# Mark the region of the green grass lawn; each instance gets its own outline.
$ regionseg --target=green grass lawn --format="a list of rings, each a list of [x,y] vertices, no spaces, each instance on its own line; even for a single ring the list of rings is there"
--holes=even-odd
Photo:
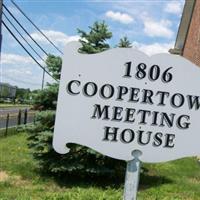
[[[9,127],[7,131],[7,135],[11,135],[16,134],[16,127]],[[4,128],[0,128],[0,146],[1,144],[1,137],[4,137],[6,134],[6,129]],[[1,166],[1,156],[0,158],[0,168]]]
[[[33,159],[27,146],[26,135],[25,133],[21,134],[13,135],[6,137],[0,138],[0,200],[118,200],[122,199],[123,189],[123,180],[121,180],[117,183],[108,181],[104,179],[103,181],[91,180],[84,181],[77,178],[75,180],[69,177],[62,177],[59,181],[41,174],[38,168],[37,162]],[[149,170],[146,174],[141,176],[138,198],[140,200],[200,200],[200,165],[195,158],[189,158],[161,164],[145,164],[144,167]]]

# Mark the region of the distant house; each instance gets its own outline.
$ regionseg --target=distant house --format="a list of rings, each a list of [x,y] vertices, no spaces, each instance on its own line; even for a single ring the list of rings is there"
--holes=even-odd
[[[181,55],[194,63],[199,66],[200,66],[200,0],[186,0],[180,24],[174,48],[169,50],[170,53],[175,54]]]
[[[9,85],[11,84],[5,83],[0,82],[0,98],[8,98],[15,99],[16,95],[16,92],[17,88],[18,87],[14,86]]]

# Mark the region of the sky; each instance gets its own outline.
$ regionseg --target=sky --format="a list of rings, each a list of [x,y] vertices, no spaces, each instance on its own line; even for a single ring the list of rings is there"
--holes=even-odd
[[[167,53],[170,48],[173,48],[177,33],[181,17],[184,4],[184,0],[126,0],[117,0],[113,1],[107,0],[15,0],[15,2],[34,23],[62,50],[71,41],[78,41],[79,37],[77,33],[77,28],[88,31],[90,26],[96,21],[105,21],[113,35],[111,39],[107,41],[111,47],[115,47],[123,36],[127,36],[133,47],[144,52],[150,56],[157,53]],[[0,72],[0,82],[5,82],[22,88],[41,89],[43,71],[28,55],[12,37],[3,25],[2,30],[3,39],[2,42],[2,48]],[[58,56],[62,56],[29,22],[15,7],[10,0],[4,0],[5,5],[26,29],[37,42],[44,48],[46,52]],[[46,56],[15,23],[16,26],[24,36],[37,51],[44,60]],[[20,36],[12,28],[3,15],[3,20],[6,24],[21,41]],[[45,63],[26,46],[36,58],[41,65],[45,67]],[[45,82],[53,82],[52,78],[46,74],[45,77]],[[3,11],[14,24],[14,21],[4,9]]]

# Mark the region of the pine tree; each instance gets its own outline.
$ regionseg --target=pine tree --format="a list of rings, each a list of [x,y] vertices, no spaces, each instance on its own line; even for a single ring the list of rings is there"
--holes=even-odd
[[[120,177],[122,177],[125,170],[125,162],[123,161],[113,159],[103,155],[93,150],[86,147],[75,144],[68,144],[70,151],[68,154],[64,155],[57,154],[52,147],[53,130],[55,121],[55,112],[56,106],[54,102],[56,101],[58,92],[58,82],[47,86],[44,90],[38,92],[37,96],[35,98],[35,106],[42,108],[49,111],[38,112],[36,119],[35,125],[29,128],[29,146],[32,150],[34,156],[39,162],[41,168],[46,172],[53,174],[58,177],[69,175],[84,176],[88,176],[93,177],[98,176],[115,177],[119,180]],[[85,31],[79,30],[78,31],[81,36],[80,42],[81,42],[83,46],[80,50],[85,53],[91,54],[92,53],[98,53],[105,50],[111,48],[107,43],[106,45],[106,40],[112,37],[112,33],[108,31],[108,26],[104,23],[95,22],[91,28],[90,26],[90,32],[86,33]],[[48,70],[52,73],[55,78],[60,79],[60,75],[62,62],[62,59],[53,55],[49,55],[46,61],[47,66]]]
[[[80,49],[80,52],[89,53],[87,54],[97,53],[101,52],[110,48],[109,44],[106,43],[106,40],[111,38],[112,37],[112,33],[108,30],[108,26],[106,25],[104,21],[102,22],[96,22],[91,26],[88,28],[90,29],[89,33],[86,33],[85,31],[78,29],[78,35],[79,33],[81,38],[79,41],[81,42],[82,46]]]
[[[126,35],[125,37],[121,38],[119,43],[118,46],[118,47],[123,48],[131,48],[132,46],[130,42],[127,37]]]

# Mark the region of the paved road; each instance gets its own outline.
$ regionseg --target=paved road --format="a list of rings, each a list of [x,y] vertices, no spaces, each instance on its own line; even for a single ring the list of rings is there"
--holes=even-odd
[[[28,107],[24,107],[20,108],[0,108],[0,117],[2,115],[9,114],[7,113],[11,114],[18,113],[20,109],[23,110],[27,109],[27,110],[31,109]]]
[[[18,123],[18,115],[20,109],[21,111],[21,121],[20,119],[21,124],[24,124],[24,113],[26,112],[24,112],[26,108],[9,108],[3,109],[5,108],[0,108],[0,128],[5,128],[6,126],[7,114],[9,114],[8,127],[16,126]],[[27,108],[28,112],[27,117],[27,123],[32,123],[34,121],[34,117],[35,113],[33,111],[29,111],[29,108]]]

